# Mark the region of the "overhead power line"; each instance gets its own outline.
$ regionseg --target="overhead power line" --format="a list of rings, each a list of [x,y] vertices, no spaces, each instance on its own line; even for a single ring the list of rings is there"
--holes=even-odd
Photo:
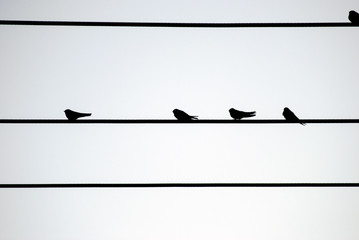
[[[348,22],[314,22],[280,23],[219,23],[221,22],[213,23],[189,23],[167,22],[104,22],[82,21],[43,21],[21,20],[0,20],[0,25],[12,25],[35,26],[72,26],[95,27],[160,27],[183,28],[261,28],[270,27],[274,28],[279,27],[322,27],[358,27],[359,24],[355,24]]]
[[[221,119],[206,119],[200,120],[182,121],[171,119],[94,119],[78,120],[72,121],[64,119],[0,119],[0,124],[298,124],[298,122],[289,121],[282,119],[263,119],[243,120]],[[300,121],[304,123],[317,124],[338,124],[359,123],[359,119],[301,119]]]
[[[228,188],[249,187],[274,188],[288,188],[307,187],[311,188],[316,187],[359,187],[359,183],[46,183],[42,184],[0,184],[0,188]]]

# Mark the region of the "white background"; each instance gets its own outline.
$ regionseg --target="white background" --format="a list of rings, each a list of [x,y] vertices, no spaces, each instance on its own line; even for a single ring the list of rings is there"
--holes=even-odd
[[[283,107],[289,107],[301,118],[359,118],[358,79],[359,28],[251,28],[217,29],[14,26],[1,25],[0,30],[0,118],[27,119],[64,119],[65,108],[93,113],[91,119],[173,119],[172,109],[179,108],[202,119],[230,119],[228,111],[230,107],[246,111],[257,110],[256,119],[282,119]],[[215,182],[358,182],[359,126],[355,124],[261,125],[165,125],[18,125],[2,124],[0,128],[0,183],[50,183]],[[280,239],[359,239],[359,191],[355,188],[263,188],[179,189],[0,189],[0,239]],[[134,21],[161,22],[346,22],[349,10],[359,10],[358,1],[159,1],[10,1],[0,0],[0,20]]]

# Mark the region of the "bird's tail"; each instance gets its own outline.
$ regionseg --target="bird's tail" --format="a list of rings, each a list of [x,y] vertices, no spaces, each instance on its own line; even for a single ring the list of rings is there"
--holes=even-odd
[[[194,120],[198,120],[198,116],[191,116],[191,119]]]
[[[251,111],[253,112],[247,112],[247,117],[251,117],[256,116],[256,111]]]
[[[82,113],[82,116],[86,117],[87,116],[91,116],[93,114],[91,113]]]

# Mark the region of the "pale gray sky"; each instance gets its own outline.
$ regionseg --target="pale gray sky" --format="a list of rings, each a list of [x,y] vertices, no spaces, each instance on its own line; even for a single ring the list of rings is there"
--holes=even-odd
[[[204,119],[230,119],[228,109],[257,110],[257,119],[281,119],[283,108],[289,106],[300,118],[359,118],[359,69],[357,65],[359,28],[261,28],[217,29],[7,26],[0,27],[0,87],[1,118],[18,118],[63,119],[65,108],[92,113],[92,119],[148,118],[173,119],[172,109],[178,108]],[[359,124],[261,125],[78,125],[0,125],[0,183],[155,182],[358,182]],[[359,190],[352,188],[298,189],[231,188],[219,189],[0,189],[0,239],[226,239],[359,239]],[[213,1],[34,1],[0,0],[0,19],[42,20],[117,21],[220,22],[346,22],[349,10],[359,10],[358,1]]]

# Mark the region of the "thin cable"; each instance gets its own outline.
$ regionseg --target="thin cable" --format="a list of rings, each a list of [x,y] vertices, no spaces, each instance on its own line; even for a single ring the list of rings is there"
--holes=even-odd
[[[186,121],[181,121],[173,119],[91,119],[71,121],[64,119],[0,119],[0,124],[298,124],[298,122],[294,122],[281,119],[264,119],[242,120],[220,119],[209,119]],[[311,124],[340,124],[359,123],[359,119],[301,119],[301,122]]]
[[[164,22],[99,22],[77,21],[43,21],[21,20],[0,20],[0,25],[11,25],[34,26],[72,26],[95,27],[161,27],[184,28],[254,28],[277,27],[358,27],[359,24],[355,24],[348,22],[320,22],[286,23],[186,23]]]
[[[338,187],[359,187],[359,183],[49,183],[47,184],[0,184],[0,188],[62,188],[195,188],[225,188],[232,187],[230,188],[246,187],[277,188],[282,188],[311,187],[309,188],[318,187],[331,187],[329,188]]]

